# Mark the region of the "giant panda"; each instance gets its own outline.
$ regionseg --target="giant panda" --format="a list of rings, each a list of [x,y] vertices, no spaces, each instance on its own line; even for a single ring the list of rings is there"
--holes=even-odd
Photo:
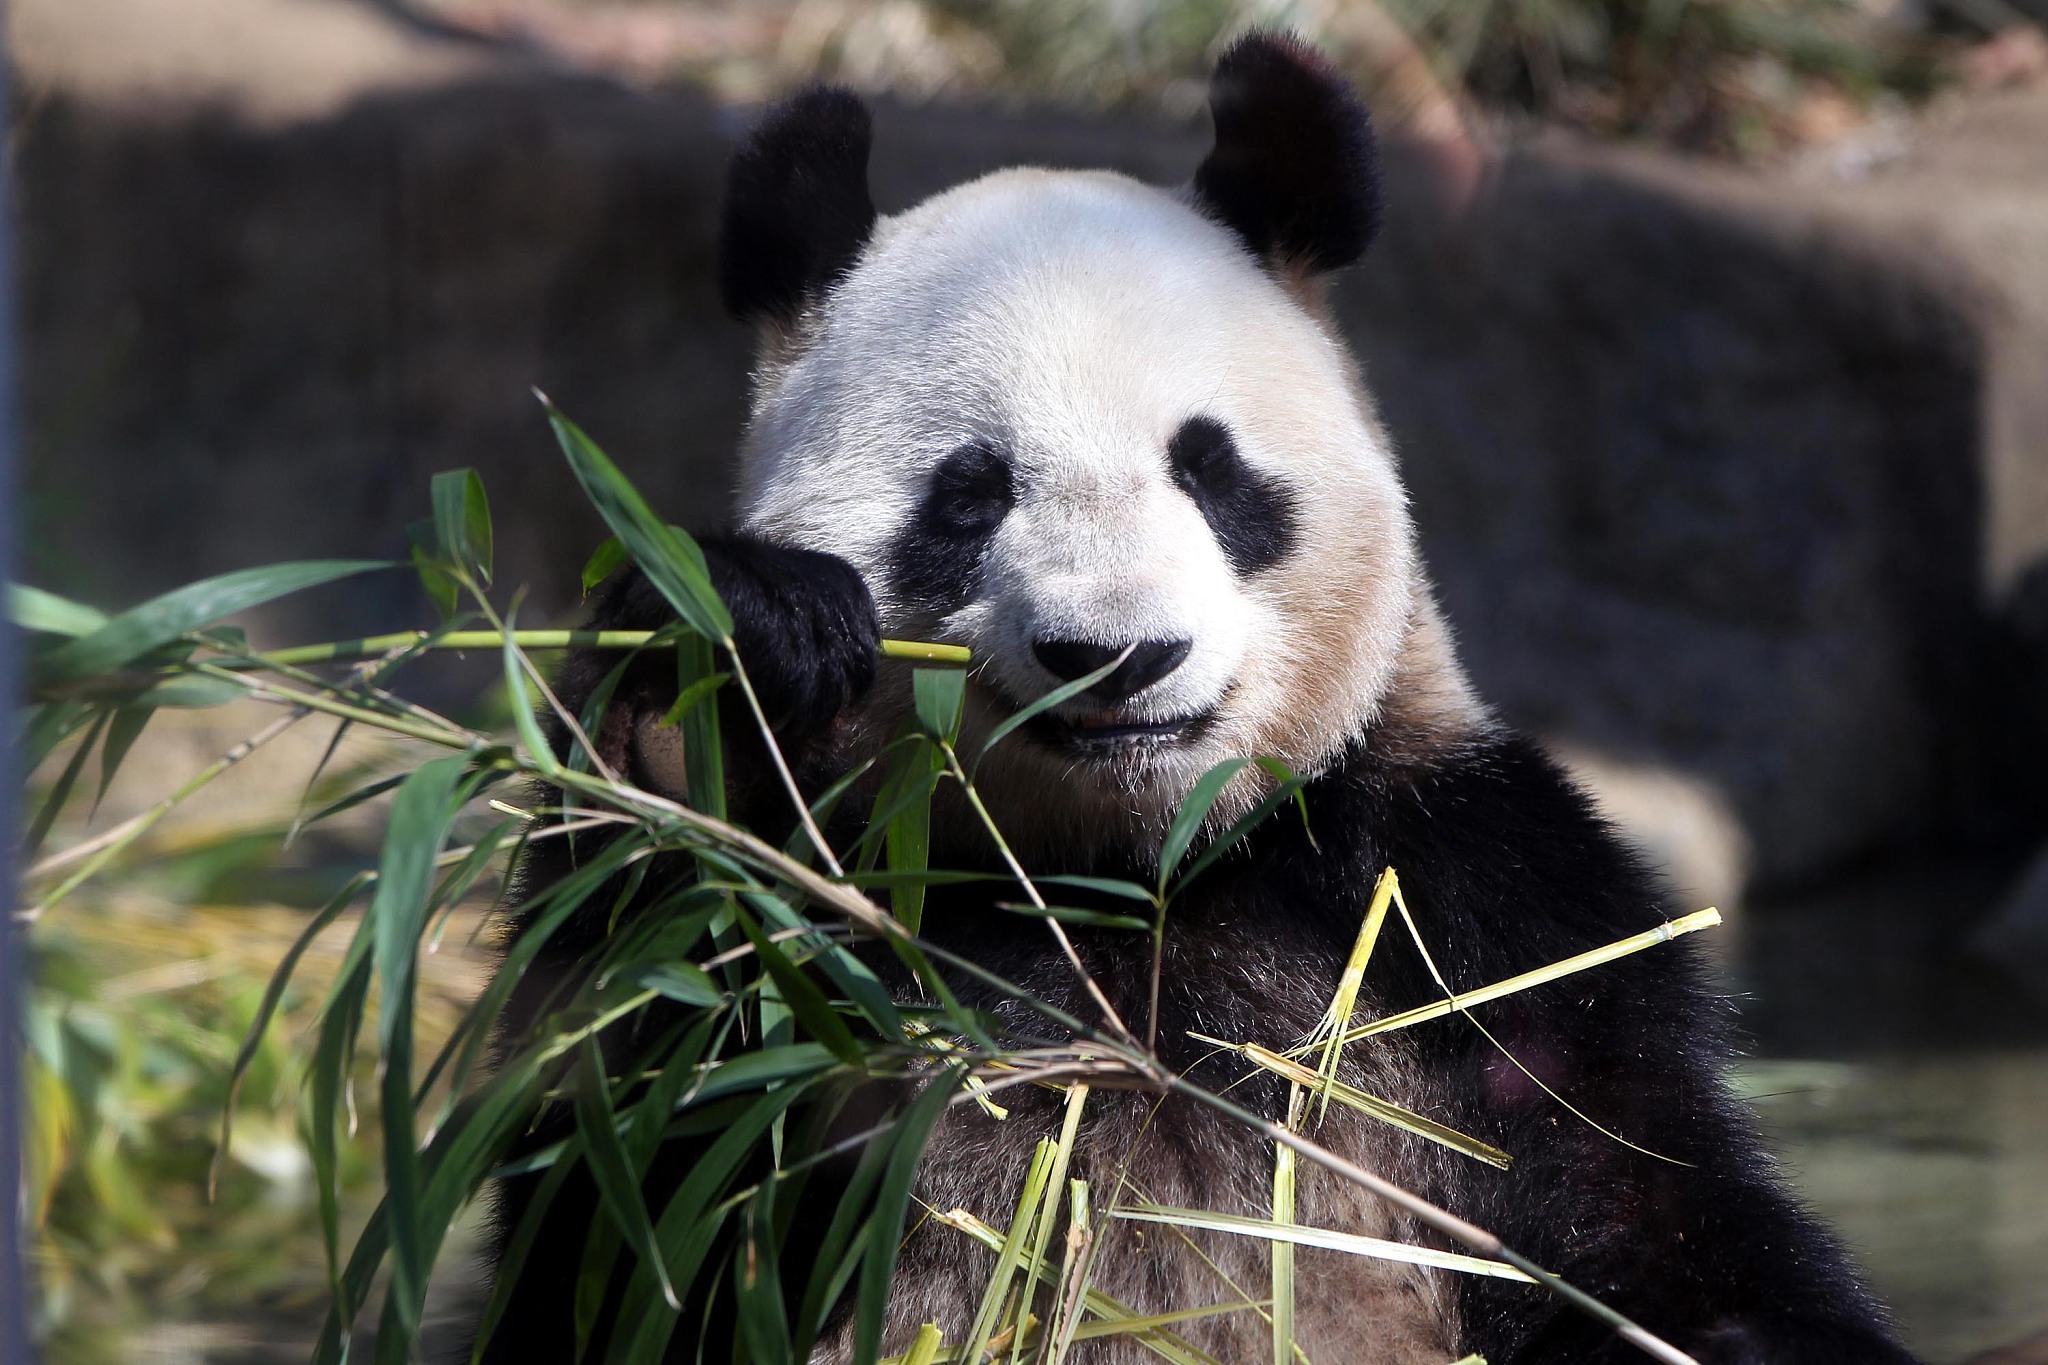
[[[1393,448],[1324,302],[1328,278],[1366,250],[1381,216],[1374,139],[1362,103],[1317,52],[1287,35],[1252,34],[1221,55],[1210,85],[1215,144],[1186,187],[1165,190],[1107,173],[1006,169],[880,218],[865,183],[871,120],[854,94],[815,87],[768,113],[731,162],[720,270],[724,301],[761,339],[734,531],[703,546],[783,749],[812,790],[886,742],[912,706],[904,671],[875,664],[881,633],[971,646],[966,743],[1055,686],[1109,668],[1102,680],[995,750],[978,783],[1017,855],[1031,870],[1149,878],[1162,834],[1193,783],[1222,759],[1270,755],[1305,777],[1306,820],[1271,819],[1176,904],[1166,929],[1155,1038],[1162,1062],[1275,1117],[1284,1095],[1190,1035],[1293,1041],[1313,1028],[1337,981],[1381,870],[1393,865],[1438,968],[1455,989],[1496,981],[1660,924],[1672,910],[1666,892],[1544,752],[1500,723],[1468,685],[1423,567]],[[1515,1154],[1503,1172],[1332,1107],[1316,1140],[1479,1225],[1709,1365],[1910,1361],[1829,1234],[1791,1199],[1728,1080],[1729,1018],[1686,940],[1473,1011],[1514,1062],[1465,1020],[1448,1019],[1351,1049],[1348,1079]],[[1562,1365],[1638,1358],[1609,1329],[1527,1285],[1305,1249],[1298,1258],[1297,1340],[1310,1361],[1438,1365],[1476,1353],[1495,1365]],[[1070,1172],[1157,1203],[1268,1215],[1271,1143],[1194,1103],[1110,1089],[1089,1100]],[[1058,1099],[1025,1091],[1006,1120],[957,1104],[935,1130],[916,1180],[920,1202],[1006,1224],[1034,1144],[1059,1124]],[[1266,1243],[1109,1223],[1097,1285],[1142,1313],[1178,1310],[1268,1282]],[[993,911],[1012,891],[966,882],[931,890],[924,933],[1080,1017],[1101,1017],[1042,923]],[[589,1188],[558,1198],[484,1354],[489,1361],[570,1360],[577,1255],[597,1206]],[[895,1273],[883,1351],[898,1354],[926,1320],[961,1339],[991,1264],[947,1227],[911,1230]],[[610,762],[654,790],[685,790],[668,712],[676,677],[650,662],[620,684],[596,742]],[[1302,1223],[1434,1245],[1412,1217],[1306,1164],[1296,1214]],[[1124,1018],[1147,1014],[1151,948],[1144,936],[1077,930],[1077,952]],[[1358,1008],[1368,1017],[1441,996],[1422,960],[1392,933],[1375,956]],[[1180,1332],[1222,1363],[1271,1358],[1270,1329],[1254,1314],[1187,1322]],[[628,573],[601,591],[592,626],[650,630],[673,618],[646,580]],[[998,868],[981,826],[943,798],[935,814],[934,867]],[[578,710],[613,661],[587,654],[566,665],[562,699]],[[1083,1342],[1072,1359],[1105,1364],[1149,1358],[1126,1338]],[[574,856],[563,840],[528,861],[528,891],[563,873]],[[1227,821],[1260,795],[1250,771],[1211,818]],[[851,1329],[838,1324],[812,1359],[850,1360]],[[573,935],[547,947],[557,981],[580,947]],[[513,1181],[499,1214],[509,1224],[531,1188]],[[1011,1009],[960,981],[971,1005]]]

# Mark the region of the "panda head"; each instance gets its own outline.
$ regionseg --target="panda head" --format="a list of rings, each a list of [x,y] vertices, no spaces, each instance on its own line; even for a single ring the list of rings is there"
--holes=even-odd
[[[754,535],[844,556],[867,578],[887,634],[962,643],[973,648],[966,744],[1022,704],[1120,659],[1100,684],[1002,743],[980,781],[1012,837],[1069,844],[1154,836],[1198,777],[1224,758],[1270,756],[1313,774],[1385,714],[1428,608],[1395,461],[1346,350],[1319,307],[1319,277],[1361,255],[1380,213],[1374,147],[1364,107],[1316,53],[1290,38],[1253,35],[1222,56],[1210,89],[1217,141],[1188,188],[1169,192],[1111,173],[1008,169],[948,191],[896,216],[878,219],[866,189],[869,115],[850,92],[815,88],[772,112],[734,159],[720,280],[729,309],[762,330],[764,354],[742,460],[741,519]],[[908,710],[908,680],[889,669],[848,742],[873,744]]]

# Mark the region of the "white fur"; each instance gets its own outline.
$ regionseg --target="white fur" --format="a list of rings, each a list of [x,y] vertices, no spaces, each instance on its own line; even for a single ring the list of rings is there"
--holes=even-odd
[[[1114,763],[1076,763],[1018,736],[991,757],[984,784],[1003,824],[1025,842],[1079,843],[1159,826],[1199,774],[1227,756],[1273,756],[1312,774],[1376,718],[1415,622],[1431,615],[1394,459],[1336,335],[1222,228],[1173,195],[1114,174],[1007,170],[960,187],[881,223],[856,269],[769,354],[743,453],[742,505],[745,527],[772,540],[838,553],[861,571],[876,596],[886,633],[966,643],[976,654],[968,737],[1060,683],[1031,654],[1033,639],[1191,639],[1188,661],[1130,703],[1128,719],[1158,721],[1218,708],[1218,720],[1197,743],[1134,746]],[[892,588],[888,549],[949,451],[980,438],[1011,459],[1019,499],[992,542],[976,599],[942,620],[924,619]],[[1263,573],[1236,575],[1192,500],[1172,483],[1165,447],[1180,424],[1198,413],[1225,423],[1250,466],[1280,477],[1296,495],[1299,534],[1294,555]],[[856,732],[867,743],[906,703],[901,678],[884,678]]]

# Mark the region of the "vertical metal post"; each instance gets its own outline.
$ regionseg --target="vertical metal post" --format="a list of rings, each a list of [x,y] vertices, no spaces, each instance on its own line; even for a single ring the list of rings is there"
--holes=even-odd
[[[25,1258],[22,1136],[25,1130],[21,1073],[26,973],[25,933],[16,922],[16,804],[21,778],[18,755],[9,746],[0,765],[0,1365],[32,1365]],[[0,584],[14,579],[17,457],[16,366],[13,268],[12,166],[0,167]],[[0,703],[11,713],[17,696],[17,639],[13,628],[0,622]],[[10,113],[5,1],[0,0],[0,118]]]

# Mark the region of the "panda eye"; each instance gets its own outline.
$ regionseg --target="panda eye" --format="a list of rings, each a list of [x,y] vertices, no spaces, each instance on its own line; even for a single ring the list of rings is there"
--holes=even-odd
[[[951,538],[970,538],[988,535],[1001,523],[1015,501],[1014,481],[1008,461],[988,442],[976,441],[958,447],[939,464],[923,509],[933,531]]]
[[[1016,500],[1011,466],[993,445],[977,440],[954,449],[941,461],[914,516],[898,530],[890,548],[893,584],[905,601],[928,611],[946,611],[971,599],[978,590],[982,564],[993,536]]]
[[[1192,496],[1221,491],[1232,481],[1233,472],[1239,463],[1234,441],[1228,429],[1221,423],[1207,417],[1193,417],[1183,423],[1169,443],[1168,454],[1176,483]]]
[[[1198,415],[1183,422],[1168,444],[1167,456],[1174,482],[1197,506],[1230,563],[1242,575],[1271,567],[1289,554],[1294,545],[1298,515],[1295,497],[1282,481],[1253,469],[1244,461],[1228,428],[1213,418]]]

